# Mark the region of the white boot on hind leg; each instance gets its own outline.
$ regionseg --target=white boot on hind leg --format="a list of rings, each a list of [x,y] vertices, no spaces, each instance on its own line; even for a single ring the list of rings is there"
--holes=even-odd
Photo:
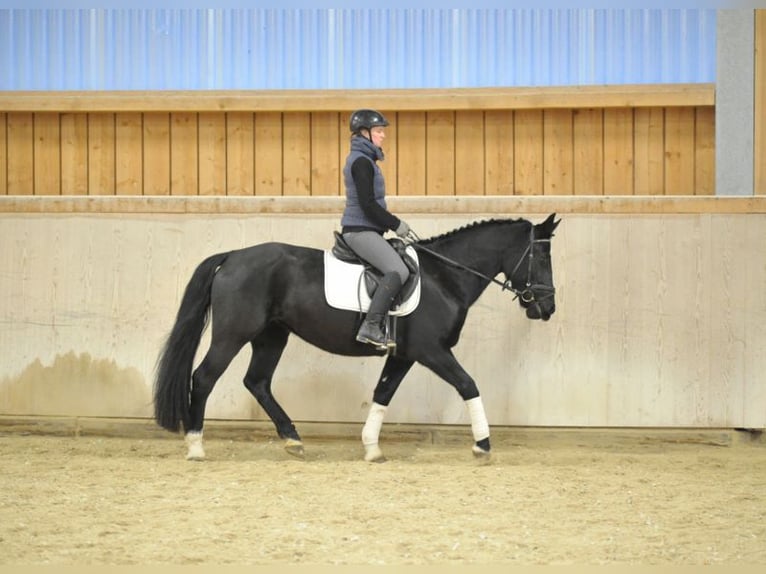
[[[368,416],[362,431],[362,440],[365,451],[364,461],[368,462],[383,462],[386,460],[378,444],[380,432],[387,407],[383,405],[373,402],[370,409]]]
[[[205,456],[202,440],[203,435],[202,431],[191,431],[186,433],[185,438],[185,442],[187,446],[186,460],[199,461],[204,460]]]

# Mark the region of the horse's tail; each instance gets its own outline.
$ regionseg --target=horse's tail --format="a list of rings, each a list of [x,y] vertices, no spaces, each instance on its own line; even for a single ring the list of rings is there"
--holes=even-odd
[[[158,358],[154,388],[154,417],[159,426],[174,432],[178,431],[179,427],[188,428],[190,417],[189,412],[192,370],[194,358],[207,322],[211,298],[211,287],[217,269],[228,257],[229,253],[220,253],[209,257],[199,264],[186,287],[174,325]]]

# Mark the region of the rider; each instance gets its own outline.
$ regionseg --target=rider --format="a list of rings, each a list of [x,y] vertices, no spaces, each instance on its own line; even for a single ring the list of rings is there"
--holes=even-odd
[[[385,183],[383,174],[377,163],[385,158],[381,146],[385,136],[385,127],[390,124],[380,112],[370,109],[360,109],[352,113],[350,120],[351,142],[343,173],[346,196],[346,202],[341,221],[343,238],[355,253],[384,274],[373,295],[367,315],[356,336],[357,341],[371,344],[379,348],[386,348],[385,320],[396,296],[408,278],[410,272],[399,255],[382,235],[388,230],[394,231],[399,237],[407,237],[411,229],[406,223],[388,211],[385,199]]]

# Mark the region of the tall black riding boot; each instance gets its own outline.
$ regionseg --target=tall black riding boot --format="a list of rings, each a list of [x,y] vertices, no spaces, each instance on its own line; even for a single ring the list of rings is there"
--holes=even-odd
[[[398,272],[391,272],[384,275],[374,293],[365,319],[356,336],[357,341],[371,344],[384,350],[387,346],[385,323],[389,311],[402,285]]]

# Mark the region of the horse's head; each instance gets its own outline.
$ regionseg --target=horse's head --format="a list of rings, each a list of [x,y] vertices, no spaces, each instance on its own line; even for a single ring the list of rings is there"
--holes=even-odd
[[[532,226],[527,245],[517,261],[509,262],[510,272],[505,272],[513,290],[517,295],[521,306],[526,309],[527,317],[531,319],[540,319],[547,321],[555,311],[555,289],[553,281],[550,244],[553,233],[561,220],[555,220],[555,212],[543,222]]]

